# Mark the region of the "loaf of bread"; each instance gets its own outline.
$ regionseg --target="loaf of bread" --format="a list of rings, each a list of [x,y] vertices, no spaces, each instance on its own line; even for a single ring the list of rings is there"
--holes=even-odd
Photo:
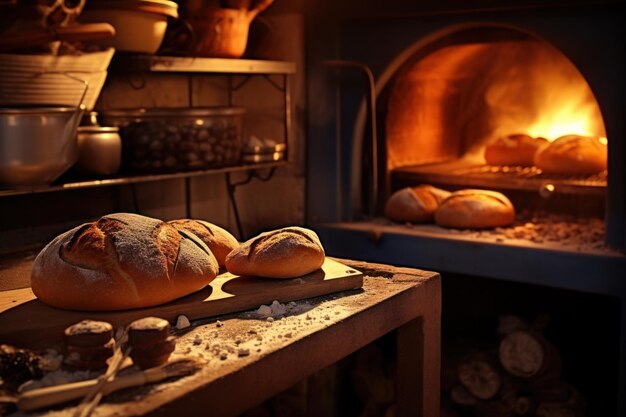
[[[194,234],[202,240],[209,248],[215,256],[220,267],[225,266],[225,259],[228,254],[239,246],[237,239],[228,231],[214,224],[201,220],[181,219],[168,222],[179,230],[185,230]]]
[[[513,205],[507,197],[498,192],[486,190],[469,189],[454,192],[445,200],[441,204],[435,214],[435,221],[439,226],[462,229],[481,229],[507,226],[513,223],[515,216],[515,211]]]
[[[545,147],[540,149],[535,156],[535,165],[546,173],[584,175],[589,175],[601,172],[607,169],[607,165],[608,153],[607,146],[602,138],[571,135],[567,135],[557,139]]]
[[[419,223],[432,221],[436,210],[441,202],[451,194],[449,192],[429,185],[422,185],[415,187],[406,187],[392,194],[387,201],[384,209],[385,215],[388,219],[398,222],[404,222]]]
[[[193,234],[178,230],[171,225],[156,219],[129,213],[118,213],[104,216],[94,222],[84,224],[58,236],[39,253],[34,262],[31,274],[31,284],[34,294],[43,302],[55,307],[76,310],[120,310],[152,306],[168,302],[196,291],[204,287],[217,275],[218,265],[214,256],[205,244]]]
[[[540,137],[534,138],[524,134],[515,134],[501,137],[500,137],[486,145],[484,154],[486,162],[490,165],[503,166],[534,166],[534,158],[537,150],[548,143],[547,139]]]
[[[229,254],[226,258],[226,267],[228,271],[236,275],[258,276],[272,278],[295,278],[317,270],[322,266],[325,258],[324,250],[315,231],[300,227],[288,227],[281,229],[263,233],[258,236],[247,241]]]

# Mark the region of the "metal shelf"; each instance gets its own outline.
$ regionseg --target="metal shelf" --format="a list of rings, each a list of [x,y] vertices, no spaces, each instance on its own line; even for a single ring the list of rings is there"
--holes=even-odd
[[[234,74],[294,74],[296,70],[295,62],[241,59],[208,58],[192,57],[179,57],[144,55],[122,55],[115,58],[113,64],[113,69],[118,68],[127,71],[167,72],[174,73],[211,73]]]
[[[247,172],[265,169],[271,169],[287,165],[287,161],[276,161],[270,162],[241,165],[219,168],[202,170],[157,174],[124,176],[102,179],[92,179],[63,182],[46,186],[0,190],[0,197],[51,192],[68,190],[93,188],[129,184],[175,179],[181,179],[201,176],[206,175],[237,172]]]

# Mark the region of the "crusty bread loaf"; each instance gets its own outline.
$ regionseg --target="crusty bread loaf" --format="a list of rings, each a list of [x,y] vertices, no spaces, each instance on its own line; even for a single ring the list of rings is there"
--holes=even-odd
[[[160,220],[134,214],[118,213],[104,216],[92,223],[84,224],[58,236],[43,249],[35,259],[31,275],[31,286],[35,295],[48,305],[61,308],[80,310],[118,310],[152,306],[168,302],[203,288],[218,274],[218,263],[206,245],[193,234],[179,230]]]
[[[498,192],[486,190],[468,189],[454,192],[445,200],[441,204],[435,214],[435,221],[439,226],[462,229],[480,229],[507,226],[514,222],[515,216],[515,211],[513,206],[507,197]]]
[[[600,138],[571,135],[567,135],[557,139],[545,147],[540,149],[535,156],[535,165],[543,171],[547,173],[564,174],[572,174],[589,175],[601,172],[607,169],[607,165],[608,153],[607,146]]]
[[[503,166],[534,166],[534,158],[537,150],[548,143],[547,139],[539,137],[535,138],[524,134],[514,134],[498,138],[486,145],[484,154],[486,162],[490,165]]]
[[[202,240],[209,248],[215,256],[220,267],[224,267],[226,256],[233,250],[239,247],[239,243],[235,237],[228,231],[214,224],[202,220],[184,219],[170,221],[169,223],[179,230],[185,230],[194,234]]]
[[[226,258],[226,267],[228,271],[236,275],[258,276],[272,278],[294,278],[314,271],[322,266],[325,256],[324,250],[316,233],[311,230],[300,227],[288,227],[273,231],[262,233],[258,236],[247,241],[229,254]]]
[[[451,194],[449,192],[429,185],[422,185],[415,187],[406,187],[392,194],[387,201],[384,210],[386,217],[393,221],[419,223],[432,221],[436,210],[440,203]]]

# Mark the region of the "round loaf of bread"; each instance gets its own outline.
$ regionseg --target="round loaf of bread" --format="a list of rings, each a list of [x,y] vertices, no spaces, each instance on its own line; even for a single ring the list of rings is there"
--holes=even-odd
[[[231,251],[239,247],[239,243],[235,237],[228,231],[216,225],[202,220],[184,219],[170,221],[169,223],[179,230],[185,230],[194,234],[202,240],[209,248],[215,256],[220,267],[225,266],[225,258]]]
[[[515,216],[515,211],[513,205],[507,197],[498,192],[486,190],[470,189],[455,191],[445,200],[441,204],[435,214],[435,221],[439,226],[462,229],[481,229],[507,226],[513,223]]]
[[[540,137],[534,138],[524,134],[515,134],[501,137],[500,137],[486,145],[484,154],[486,162],[490,165],[503,166],[534,166],[534,158],[537,150],[548,143],[547,139]]]
[[[387,201],[384,209],[385,215],[388,219],[398,222],[404,222],[419,223],[432,221],[436,210],[441,202],[451,194],[449,192],[429,185],[422,185],[415,187],[406,187],[392,194]]]
[[[175,228],[160,220],[129,213],[119,213],[104,216],[92,223],[86,223],[58,236],[39,253],[34,262],[31,274],[31,285],[34,293],[42,302],[55,307],[74,310],[119,310],[152,306],[168,302],[196,291],[204,287],[218,274],[218,263],[206,245],[195,235]]]
[[[236,275],[258,276],[272,278],[293,278],[301,276],[319,269],[324,262],[325,256],[324,250],[315,231],[300,227],[288,227],[281,229],[263,233],[258,236],[247,241],[229,254],[226,258],[226,267],[228,271]]]
[[[572,174],[589,175],[601,172],[607,169],[607,165],[608,153],[607,146],[602,138],[572,135],[568,135],[559,138],[537,152],[535,159],[535,165],[545,173],[564,174]]]

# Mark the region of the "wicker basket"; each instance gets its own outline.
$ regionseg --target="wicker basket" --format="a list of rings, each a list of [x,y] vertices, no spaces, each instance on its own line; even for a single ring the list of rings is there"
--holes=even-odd
[[[87,53],[74,56],[0,54],[0,106],[27,105],[56,105],[77,106],[84,89],[84,85],[75,79],[79,78],[88,82],[88,88],[84,103],[88,110],[93,109],[106,79],[108,66],[114,54],[114,49],[110,48],[104,51]],[[68,78],[65,74],[73,76]]]

